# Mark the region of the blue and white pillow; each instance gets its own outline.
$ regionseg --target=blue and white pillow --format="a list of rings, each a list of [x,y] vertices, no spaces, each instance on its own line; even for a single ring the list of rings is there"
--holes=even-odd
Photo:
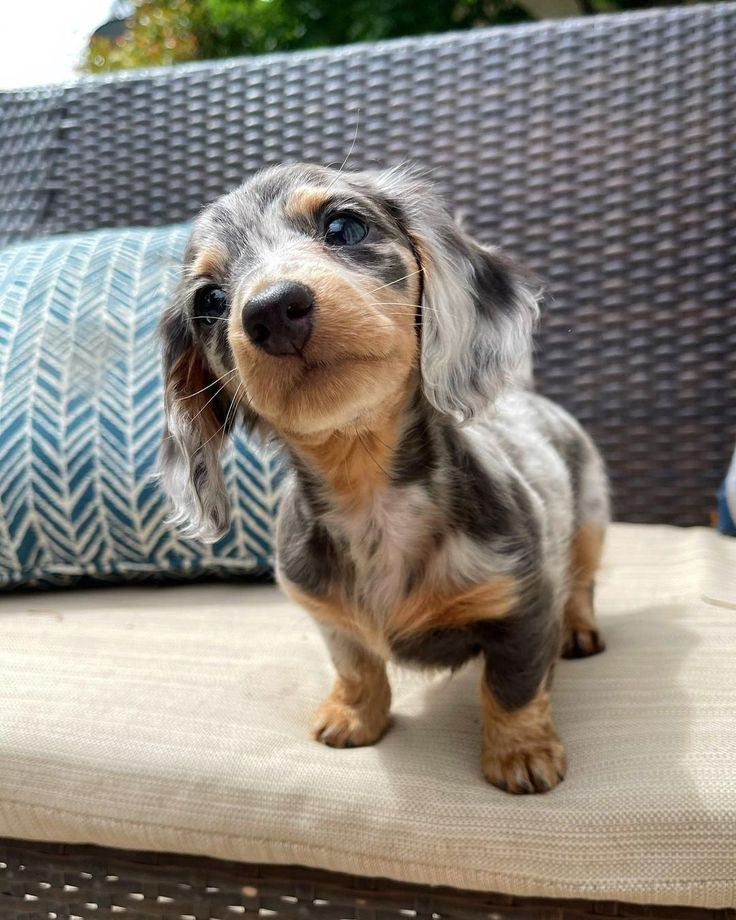
[[[156,328],[161,310],[175,281],[188,233],[186,224],[156,229],[107,230],[24,243],[0,251],[0,588],[73,583],[85,576],[108,580],[125,580],[151,576],[240,575],[266,572],[272,564],[272,532],[283,468],[277,456],[239,434],[225,456],[225,476],[233,501],[233,523],[227,535],[211,547],[181,537],[166,520],[171,511],[154,475],[163,421],[162,382]]]

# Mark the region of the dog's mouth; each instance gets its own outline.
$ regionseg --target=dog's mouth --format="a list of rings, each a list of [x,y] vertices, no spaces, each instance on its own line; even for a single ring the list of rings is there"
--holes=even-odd
[[[361,354],[339,355],[333,357],[323,358],[310,358],[306,356],[301,357],[303,374],[306,377],[335,372],[361,364],[379,364],[391,358],[390,354],[370,354]]]
[[[281,433],[308,434],[339,429],[370,412],[400,384],[405,375],[404,362],[395,350],[388,353],[376,351],[316,354],[307,348],[303,353],[276,357],[263,355],[254,361],[252,354],[240,357],[241,374],[251,409]]]
[[[271,379],[278,378],[285,383],[292,382],[296,384],[316,378],[346,372],[364,365],[379,365],[392,360],[396,356],[392,350],[372,350],[345,352],[311,349],[308,343],[303,349],[294,349],[293,353],[287,355],[271,356],[259,356],[257,361],[250,361],[252,376],[259,376],[263,375]]]

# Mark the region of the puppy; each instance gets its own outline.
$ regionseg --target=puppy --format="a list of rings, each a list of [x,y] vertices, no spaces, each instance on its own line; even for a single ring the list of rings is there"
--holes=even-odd
[[[284,590],[311,613],[323,634],[338,673],[333,690],[316,714],[315,738],[336,748],[376,743],[389,727],[391,694],[385,666],[389,660],[427,668],[456,668],[481,655],[482,769],[489,783],[515,794],[547,791],[565,777],[565,753],[551,720],[549,691],[555,659],[596,654],[603,649],[592,611],[593,585],[609,513],[604,464],[590,439],[564,410],[514,382],[529,353],[538,308],[536,288],[515,264],[493,249],[482,247],[456,226],[429,186],[410,172],[350,173],[305,164],[267,169],[207,207],[194,222],[177,297],[162,319],[167,425],[162,454],[162,480],[189,534],[213,541],[228,528],[228,504],[218,454],[235,421],[278,437],[290,455],[292,472],[281,505],[277,530],[277,576]]]

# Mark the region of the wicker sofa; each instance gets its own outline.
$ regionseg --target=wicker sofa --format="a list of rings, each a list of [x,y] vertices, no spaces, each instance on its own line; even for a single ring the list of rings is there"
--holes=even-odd
[[[736,4],[715,4],[131,73],[55,87],[0,94],[0,243],[101,226],[156,225],[180,220],[263,164],[300,159],[341,163],[360,119],[352,166],[389,165],[407,157],[424,165],[476,234],[524,257],[547,280],[551,303],[536,346],[538,387],[573,411],[594,434],[611,468],[618,525],[609,547],[600,603],[614,653],[562,673],[558,683],[572,760],[580,762],[581,818],[555,792],[532,810],[479,784],[472,796],[494,796],[486,836],[498,835],[497,865],[481,864],[453,837],[443,862],[405,814],[423,804],[440,851],[453,806],[453,766],[442,759],[463,744],[450,710],[410,683],[403,688],[398,745],[376,761],[316,761],[287,741],[329,673],[304,620],[269,587],[121,588],[50,595],[18,594],[0,600],[5,639],[0,660],[13,676],[0,747],[0,918],[318,916],[328,918],[621,916],[736,917],[736,789],[727,774],[733,756],[735,545],[704,530],[736,433]],[[261,825],[230,827],[250,786],[234,762],[242,748],[220,749],[196,718],[199,705],[215,723],[249,731],[247,701],[279,739],[269,765],[280,800],[262,801],[264,827],[281,808],[305,836],[300,842],[260,838]],[[262,681],[280,666],[267,656],[275,617],[295,658],[309,644],[317,672],[281,710],[271,697],[295,692],[293,684]],[[235,649],[260,643],[259,690],[243,692],[243,673],[224,679]],[[440,721],[432,773],[422,772],[426,748],[411,733],[428,711]],[[166,753],[167,725],[189,732],[210,759]],[[413,761],[423,795],[415,799],[391,778]],[[380,826],[367,820],[372,796],[381,796],[395,794]],[[604,751],[608,784],[599,799],[593,773],[597,748]],[[636,775],[645,775],[648,790],[662,782],[661,808],[636,793]],[[595,846],[616,883],[594,882]],[[81,662],[61,679],[65,700],[53,687],[61,660]],[[197,697],[190,716],[166,707],[168,693],[179,702]],[[353,814],[331,808],[331,783],[343,804],[356,796]],[[621,733],[618,761],[608,756],[613,729]],[[310,782],[316,785],[321,817],[310,812]],[[616,696],[624,679],[637,685],[635,697]],[[364,798],[351,783],[371,768]],[[112,712],[121,716],[122,734],[106,730]],[[467,690],[461,680],[449,691],[456,702]],[[95,703],[84,697],[90,680],[100,693]],[[656,752],[636,757],[650,735]],[[635,705],[640,734],[626,726]]]

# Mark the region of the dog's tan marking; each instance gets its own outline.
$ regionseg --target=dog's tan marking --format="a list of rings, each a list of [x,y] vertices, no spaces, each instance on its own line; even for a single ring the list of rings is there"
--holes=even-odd
[[[458,629],[483,620],[504,618],[515,608],[518,602],[518,590],[516,580],[509,576],[501,576],[454,594],[437,594],[434,589],[423,588],[413,593],[387,620],[386,631],[391,641],[401,640],[425,631],[436,629]]]
[[[562,656],[568,658],[586,657],[603,651],[605,646],[595,622],[593,603],[593,591],[595,575],[600,563],[604,532],[602,528],[595,524],[583,524],[574,535],[571,544],[571,583],[570,594],[564,611]]]
[[[335,630],[343,637],[340,656],[334,657],[337,675],[333,690],[317,711],[313,727],[313,735],[319,741],[333,747],[349,747],[369,745],[378,741],[388,728],[391,692],[386,673],[384,649],[379,638],[345,604],[333,599],[318,599],[307,595],[291,584],[283,584],[284,588],[292,599],[301,605],[324,626]]]
[[[297,449],[319,473],[330,490],[345,510],[353,511],[365,506],[370,500],[375,491],[388,485],[391,459],[399,433],[398,413],[395,417],[387,417],[371,429],[355,434],[336,432],[320,445],[297,444]]]
[[[168,405],[174,407],[192,420],[196,420],[203,442],[210,439],[219,446],[226,436],[215,411],[215,401],[212,397],[213,388],[208,386],[212,381],[204,366],[198,351],[193,348],[184,353],[176,362],[170,371],[166,383],[166,400]]]
[[[489,581],[459,592],[439,594],[434,588],[422,586],[397,606],[380,625],[372,616],[340,598],[317,598],[307,595],[295,586],[284,582],[283,587],[289,596],[323,625],[334,627],[359,641],[379,656],[389,659],[391,643],[435,629],[458,629],[480,621],[504,618],[516,608],[519,598],[517,581],[509,576],[500,576]]]
[[[288,216],[295,217],[306,215],[311,216],[315,215],[319,210],[327,202],[328,196],[324,193],[327,190],[310,187],[304,187],[295,190],[290,196],[285,208],[285,212]]]
[[[399,441],[402,413],[416,384],[416,373],[413,368],[412,354],[399,354],[394,362],[381,363],[379,372],[384,382],[389,379],[393,385],[391,395],[364,420],[344,430],[333,431],[324,438],[285,434],[285,438],[291,445],[318,473],[325,484],[344,510],[354,512],[367,506],[376,492],[389,484],[392,457]],[[350,377],[364,372],[375,373],[356,362],[358,367],[346,369],[347,386],[351,386]],[[319,414],[321,408],[315,405],[315,414]]]
[[[313,734],[316,740],[333,747],[353,747],[373,744],[383,736],[390,724],[391,691],[384,662],[366,650],[354,658],[349,669],[344,664],[339,671],[332,691],[317,711],[313,725]]]
[[[485,680],[481,682],[482,724],[482,770],[488,782],[506,791],[517,794],[549,791],[565,777],[566,761],[564,748],[552,724],[548,691],[544,688],[527,706],[511,711],[505,710],[495,699]]]
[[[223,272],[228,263],[229,257],[229,253],[226,246],[222,243],[215,240],[209,240],[200,251],[195,258],[191,266],[192,275],[199,276],[214,277]]]
[[[373,618],[363,614],[346,600],[338,596],[317,598],[307,594],[294,585],[286,582],[282,577],[281,586],[291,599],[305,609],[323,626],[335,628],[372,651],[377,656],[385,659],[390,656],[390,649],[383,634]]]

